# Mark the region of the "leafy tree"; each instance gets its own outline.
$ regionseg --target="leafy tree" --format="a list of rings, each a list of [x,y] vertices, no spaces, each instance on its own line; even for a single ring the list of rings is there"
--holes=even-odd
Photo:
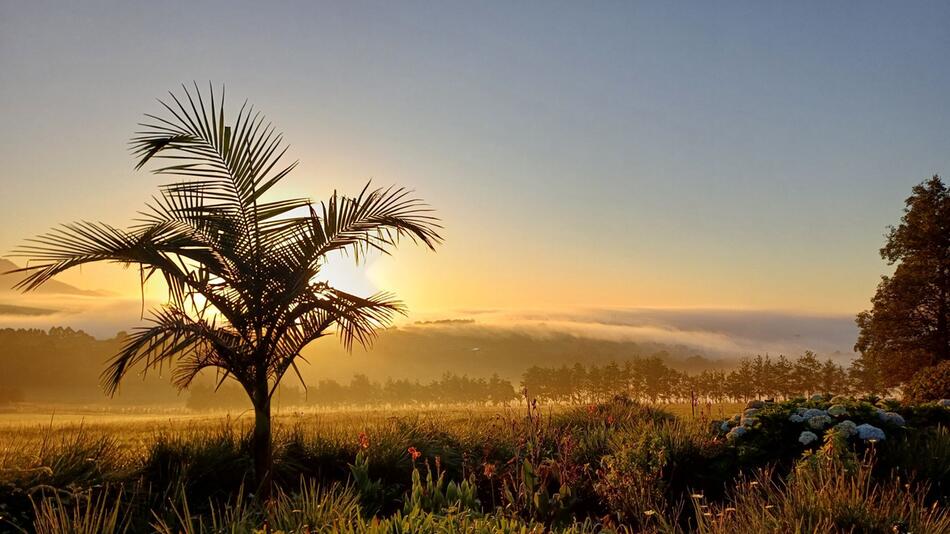
[[[950,192],[938,176],[914,187],[912,195],[906,200],[904,212],[899,226],[889,228],[886,245],[880,250],[881,257],[896,268],[892,276],[883,276],[872,301],[872,308],[859,314],[856,320],[860,330],[855,348],[865,368],[878,370],[888,386],[896,386],[907,380],[919,369],[950,359]]]
[[[306,198],[272,199],[265,196],[297,166],[282,162],[287,149],[280,134],[253,108],[243,104],[233,122],[226,122],[223,90],[217,101],[213,89],[203,96],[197,86],[163,104],[165,115],[150,115],[130,144],[139,169],[154,160],[164,161],[152,172],[176,177],[177,181],[165,185],[135,225],[125,230],[102,223],[80,222],[64,225],[36,238],[17,252],[34,263],[18,271],[28,273],[17,287],[31,291],[66,270],[86,263],[103,261],[139,266],[143,282],[158,272],[168,286],[169,302],[151,312],[152,325],[132,332],[101,377],[105,388],[112,394],[132,367],[156,368],[173,365],[175,384],[185,389],[203,369],[216,369],[222,382],[229,377],[240,383],[255,409],[253,440],[255,473],[261,496],[269,494],[271,466],[271,399],[284,375],[291,370],[298,374],[297,360],[306,344],[336,331],[345,346],[371,343],[377,330],[404,308],[387,293],[364,297],[347,294],[316,278],[331,252],[351,253],[358,262],[369,251],[388,252],[404,235],[433,249],[440,241],[439,226],[430,209],[403,188],[365,189],[355,198],[335,194],[325,203],[315,204]]]
[[[919,403],[950,398],[950,361],[944,361],[939,364],[921,369],[909,380],[904,389],[904,401],[910,403]]]

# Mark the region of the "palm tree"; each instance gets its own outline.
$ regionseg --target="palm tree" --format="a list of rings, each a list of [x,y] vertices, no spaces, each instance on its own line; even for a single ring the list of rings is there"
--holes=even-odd
[[[368,184],[355,198],[334,194],[325,203],[315,204],[306,198],[272,199],[265,196],[297,165],[280,163],[287,149],[280,134],[245,102],[232,123],[226,124],[223,88],[217,101],[211,88],[204,97],[196,85],[162,104],[165,115],[150,115],[130,143],[139,170],[152,160],[163,160],[152,173],[175,176],[177,181],[163,186],[129,230],[91,221],[65,224],[35,238],[14,253],[35,262],[17,271],[28,274],[16,287],[25,291],[33,290],[60,273],[88,262],[108,262],[139,266],[142,283],[159,272],[168,286],[168,302],[150,312],[150,325],[131,332],[102,375],[103,387],[113,396],[128,371],[139,365],[143,371],[171,366],[175,385],[184,389],[205,369],[215,369],[220,384],[229,377],[241,384],[253,404],[255,415],[253,438],[255,478],[260,496],[269,494],[271,465],[271,399],[283,377],[292,369],[302,380],[297,364],[302,350],[312,341],[335,332],[346,347],[370,345],[378,328],[388,325],[404,307],[388,293],[359,298],[316,279],[331,252],[350,254],[359,262],[370,251],[388,252],[405,236],[432,249],[441,242],[440,226],[431,209],[403,188],[371,189]]]

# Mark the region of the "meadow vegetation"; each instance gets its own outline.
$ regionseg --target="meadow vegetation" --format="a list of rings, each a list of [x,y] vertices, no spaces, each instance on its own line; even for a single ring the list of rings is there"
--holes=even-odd
[[[371,411],[284,413],[275,418],[274,494],[265,504],[254,494],[248,474],[252,469],[251,425],[245,418],[155,419],[131,424],[121,419],[84,425],[6,426],[0,463],[0,520],[5,530],[48,532],[678,532],[938,532],[950,530],[950,515],[946,510],[950,477],[950,407],[937,403],[902,405],[894,401],[826,396],[709,407],[692,418],[689,404],[655,406],[620,397],[587,405],[540,407],[536,402],[512,407],[389,412]]]

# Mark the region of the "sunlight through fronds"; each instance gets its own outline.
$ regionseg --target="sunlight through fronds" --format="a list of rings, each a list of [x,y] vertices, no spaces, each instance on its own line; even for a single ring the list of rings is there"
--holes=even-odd
[[[246,101],[232,120],[226,115],[224,89],[201,91],[196,84],[159,101],[163,114],[149,114],[129,144],[138,170],[154,163],[151,173],[176,177],[176,181],[163,185],[132,227],[124,230],[103,223],[82,221],[63,225],[20,246],[15,255],[31,259],[17,288],[30,292],[66,270],[87,263],[105,261],[141,267],[143,281],[159,273],[169,287],[169,301],[147,317],[152,324],[132,332],[101,378],[111,394],[132,368],[174,367],[174,383],[186,388],[202,369],[215,368],[240,382],[251,396],[263,390],[272,395],[284,374],[292,368],[306,344],[335,332],[346,347],[370,345],[379,329],[405,310],[389,293],[360,298],[315,280],[329,253],[349,254],[358,262],[369,252],[389,253],[403,237],[432,249],[441,242],[439,222],[428,206],[403,187],[372,188],[368,183],[354,198],[335,193],[327,200],[317,204],[306,198],[274,199],[266,195],[298,165],[284,160],[287,149],[282,134]]]

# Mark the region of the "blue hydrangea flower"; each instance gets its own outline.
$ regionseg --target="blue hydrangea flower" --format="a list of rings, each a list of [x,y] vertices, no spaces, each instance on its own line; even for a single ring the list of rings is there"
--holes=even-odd
[[[859,438],[866,441],[881,441],[885,440],[885,435],[883,430],[869,424],[864,424],[857,426],[857,433]]]
[[[802,444],[806,446],[818,440],[818,436],[814,433],[809,431],[804,431],[799,435],[798,441]]]
[[[816,429],[821,429],[825,427],[830,424],[832,420],[829,416],[825,415],[817,415],[808,419],[808,424],[811,428]]]
[[[789,416],[789,421],[793,423],[801,423],[805,420],[801,415],[797,414],[793,414]]]
[[[742,426],[738,426],[731,429],[726,436],[728,440],[733,441],[743,436],[748,432],[747,428]]]
[[[895,412],[886,412],[880,415],[881,420],[887,423],[892,424],[898,426],[905,426],[905,421],[903,417],[899,414]]]
[[[806,410],[801,414],[804,419],[808,420],[814,417],[827,415],[827,412],[824,410],[812,408]]]

